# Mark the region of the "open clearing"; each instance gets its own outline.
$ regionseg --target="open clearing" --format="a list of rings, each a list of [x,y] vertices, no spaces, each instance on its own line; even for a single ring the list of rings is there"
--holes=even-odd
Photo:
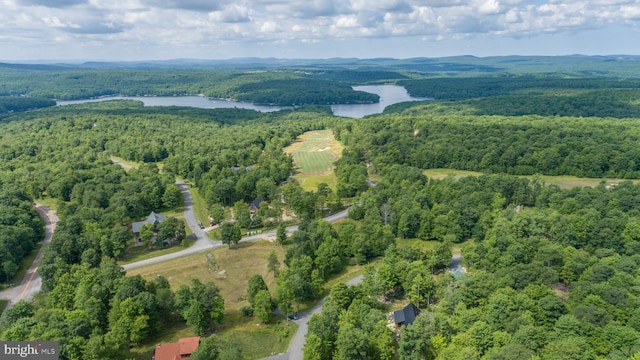
[[[618,179],[602,178],[585,178],[565,175],[561,176],[539,175],[518,175],[519,177],[523,177],[531,180],[535,177],[544,181],[546,185],[556,185],[563,189],[570,189],[574,187],[593,187],[597,186],[604,181],[609,185],[614,185],[623,180]],[[443,179],[449,177],[458,178],[470,176],[480,176],[484,173],[473,171],[450,169],[430,169],[422,171],[427,177],[435,179]],[[639,180],[631,180],[636,184]]]
[[[274,318],[272,324],[266,325],[260,324],[256,319],[243,316],[239,309],[244,305],[248,305],[248,301],[244,300],[248,286],[248,279],[255,274],[262,275],[273,296],[275,288],[275,280],[273,274],[267,272],[267,260],[271,251],[276,251],[280,262],[284,260],[284,249],[266,241],[241,243],[232,249],[223,247],[140,268],[129,270],[126,275],[140,275],[149,281],[160,274],[168,279],[174,292],[182,285],[190,285],[192,278],[197,278],[203,282],[212,281],[220,288],[221,294],[225,301],[225,315],[224,322],[218,334],[228,337],[238,343],[243,352],[244,358],[259,358],[286,351],[290,340],[297,328],[296,323],[282,321],[277,325],[278,319]],[[167,333],[166,339],[162,338],[155,339],[156,342],[173,341],[172,333]],[[207,253],[211,254],[217,266],[215,270],[208,261]],[[181,336],[192,336],[182,332]]]
[[[335,176],[333,163],[341,157],[343,146],[335,139],[332,130],[319,130],[307,132],[301,135],[289,146],[284,149],[285,152],[292,155],[296,169],[296,173],[294,177],[306,191],[316,191],[317,185],[323,182],[329,185],[334,191],[337,184],[337,177]]]
[[[249,303],[241,298],[246,294],[249,278],[256,273],[263,276],[269,288],[273,290],[275,286],[273,274],[267,272],[267,260],[270,252],[275,250],[281,263],[284,257],[284,250],[280,247],[266,241],[258,241],[256,242],[244,242],[232,248],[222,247],[208,251],[213,257],[217,265],[218,269],[214,271],[209,262],[206,251],[156,264],[129,270],[126,275],[139,275],[148,280],[154,279],[159,273],[168,279],[174,292],[182,285],[190,285],[192,278],[196,278],[204,282],[212,281],[219,287],[225,302],[225,309],[238,309],[243,305]]]

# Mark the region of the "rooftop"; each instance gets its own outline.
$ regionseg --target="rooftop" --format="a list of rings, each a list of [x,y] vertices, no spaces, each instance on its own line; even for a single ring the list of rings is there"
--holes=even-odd
[[[153,360],[186,360],[190,359],[190,355],[198,348],[201,337],[191,337],[189,338],[185,338],[179,339],[179,341],[175,343],[161,343],[156,346]]]

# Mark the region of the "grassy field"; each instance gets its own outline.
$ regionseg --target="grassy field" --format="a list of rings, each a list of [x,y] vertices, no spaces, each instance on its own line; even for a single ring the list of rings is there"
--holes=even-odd
[[[342,145],[335,139],[331,130],[320,130],[318,131],[311,131],[303,134],[291,145],[284,149],[286,153],[292,155],[297,170],[294,179],[299,182],[304,189],[308,191],[316,191],[318,184],[323,182],[328,184],[334,191],[337,184],[337,179],[334,173],[334,168],[333,163],[341,157],[342,151]]]
[[[119,265],[123,265],[164,255],[181,251],[191,246],[195,241],[191,239],[186,239],[184,242],[184,246],[181,244],[168,248],[161,249],[149,248],[142,246],[135,246],[132,239],[127,249],[124,256],[118,262]]]
[[[535,177],[544,181],[548,185],[556,185],[561,188],[568,189],[575,187],[595,187],[605,180],[607,184],[617,184],[621,179],[597,178],[586,178],[564,175],[566,176],[534,175],[522,175],[520,176],[531,180]],[[480,172],[450,169],[430,169],[422,171],[427,177],[437,179],[443,179],[448,177],[459,178],[469,176],[479,176],[484,175]],[[633,180],[634,184],[638,182],[638,180]]]
[[[205,201],[199,193],[198,188],[193,187],[189,186],[189,189],[192,196],[193,202],[193,207],[197,220],[201,222],[206,226],[208,226],[210,221],[208,215],[208,208]]]
[[[272,274],[267,272],[267,260],[270,252],[275,250],[282,263],[284,256],[284,249],[269,242],[260,242],[242,243],[232,249],[222,247],[210,251],[218,267],[217,271],[212,269],[207,258],[207,252],[200,253],[161,263],[128,271],[127,275],[134,275],[139,274],[146,279],[153,279],[160,273],[169,280],[173,290],[177,290],[183,284],[190,285],[192,278],[197,278],[204,282],[213,281],[220,289],[221,294],[225,301],[225,318],[223,326],[218,333],[237,342],[246,358],[257,358],[286,351],[291,337],[296,331],[295,324],[290,322],[286,327],[283,320],[279,325],[275,318],[273,324],[265,325],[259,324],[255,319],[244,317],[239,310],[244,305],[249,303],[244,299],[248,285],[248,279],[255,274],[262,275],[272,293],[275,288],[275,279]],[[155,341],[171,341],[176,335],[168,331],[164,338]]]
[[[410,246],[418,249],[423,252],[429,250],[439,243],[438,241],[427,241],[416,238],[410,239],[396,239],[396,246],[399,247],[406,246]],[[452,253],[457,254],[461,253],[462,249],[474,243],[473,239],[469,239],[461,243],[456,243],[452,244]]]
[[[160,273],[168,279],[173,289],[177,290],[183,284],[190,285],[192,278],[197,278],[204,282],[213,280],[219,288],[224,299],[226,309],[238,309],[243,305],[247,303],[243,298],[246,293],[249,278],[256,273],[263,276],[269,288],[273,290],[275,286],[273,274],[267,272],[267,259],[272,250],[276,251],[281,261],[284,257],[284,249],[264,240],[259,242],[247,242],[241,243],[233,248],[222,247],[209,251],[218,265],[218,270],[214,271],[209,264],[206,253],[204,252],[148,266],[130,270],[127,275],[134,275],[139,274],[146,279],[153,279]]]
[[[407,239],[403,239],[397,238],[396,241],[396,246],[398,247],[409,246],[418,249],[423,252],[429,250],[435,246],[439,241],[427,241],[416,238]]]

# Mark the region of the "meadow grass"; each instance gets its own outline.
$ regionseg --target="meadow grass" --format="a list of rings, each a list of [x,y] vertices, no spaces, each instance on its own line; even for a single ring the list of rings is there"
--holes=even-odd
[[[127,248],[123,257],[118,262],[119,265],[123,265],[160,256],[177,252],[184,250],[192,245],[195,241],[192,239],[185,239],[182,243],[169,248],[161,248],[159,249],[151,247],[141,246],[135,246],[133,240],[129,243],[129,247]]]
[[[275,279],[272,273],[267,272],[267,260],[271,251],[276,251],[281,264],[284,258],[284,249],[267,241],[259,241],[255,242],[243,242],[232,248],[222,247],[151,265],[134,269],[128,271],[128,275],[140,274],[144,278],[150,280],[161,274],[168,279],[173,290],[177,290],[182,285],[190,285],[193,277],[205,282],[212,281],[220,288],[221,295],[225,300],[225,309],[237,309],[249,303],[243,298],[246,294],[249,278],[255,274],[262,275],[272,293],[275,288]],[[217,269],[212,268],[207,257],[207,253],[211,253],[217,265]]]
[[[197,219],[199,221],[206,226],[208,226],[210,222],[208,215],[208,207],[204,199],[200,194],[198,188],[189,186],[189,190],[191,194],[193,201],[193,209]]]
[[[318,130],[305,133],[301,135],[289,146],[284,149],[285,152],[292,155],[296,169],[296,173],[294,177],[306,191],[315,191],[318,184],[324,182],[331,188],[335,190],[337,183],[337,179],[334,172],[334,167],[333,163],[341,157],[343,146],[334,138],[332,130]]]
[[[398,248],[406,246],[413,247],[423,252],[429,250],[435,246],[439,241],[429,241],[423,240],[416,238],[404,239],[396,238],[396,247]]]
[[[410,239],[396,239],[396,247],[408,246],[413,247],[423,252],[432,249],[440,241],[430,240],[423,240],[416,238],[412,238]],[[474,243],[474,239],[468,239],[461,243],[452,243],[451,249],[453,254],[460,254],[463,249],[468,246]]]

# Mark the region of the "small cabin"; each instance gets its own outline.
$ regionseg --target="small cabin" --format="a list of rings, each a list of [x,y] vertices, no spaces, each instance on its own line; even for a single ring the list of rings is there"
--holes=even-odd
[[[393,317],[396,328],[399,328],[404,325],[410,325],[414,322],[416,317],[420,312],[418,308],[412,303],[410,303],[402,309],[393,312]]]

